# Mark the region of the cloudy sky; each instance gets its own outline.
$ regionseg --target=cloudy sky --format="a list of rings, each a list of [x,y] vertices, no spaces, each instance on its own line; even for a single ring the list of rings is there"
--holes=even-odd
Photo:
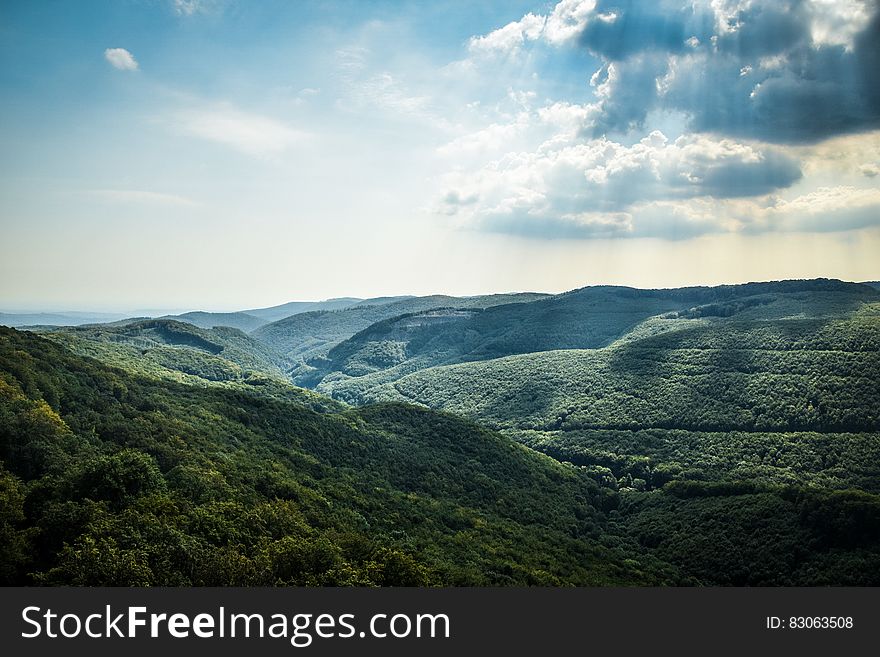
[[[560,2],[249,2],[230,0],[98,0],[90,2],[2,2],[0,12],[0,309],[238,308],[325,297],[527,290],[558,291],[600,282],[655,287],[821,276],[858,280],[880,279],[880,9],[876,0],[564,0]]]

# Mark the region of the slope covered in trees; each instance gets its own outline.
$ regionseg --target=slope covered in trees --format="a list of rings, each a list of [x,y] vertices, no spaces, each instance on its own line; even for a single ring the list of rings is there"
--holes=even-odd
[[[596,350],[620,342],[634,343],[660,334],[692,328],[697,322],[687,320],[731,320],[719,324],[721,332],[728,331],[728,345],[737,341],[736,326],[758,331],[754,323],[811,318],[815,320],[847,316],[869,302],[880,301],[880,293],[866,286],[819,279],[814,281],[789,281],[708,288],[687,288],[671,290],[636,290],[631,288],[603,287],[586,288],[527,304],[503,305],[480,310],[412,313],[378,322],[332,348],[324,358],[311,358],[309,374],[295,379],[298,383],[313,387],[355,404],[374,397],[371,390],[417,371],[441,365],[475,361],[487,361],[505,356],[562,350]],[[798,323],[787,321],[773,325],[794,328]],[[803,330],[809,332],[812,325],[805,325]]]
[[[728,584],[876,583],[880,564],[880,514],[880,304],[873,288],[830,281],[799,281],[731,288],[663,291],[666,299],[684,306],[666,310],[628,327],[622,321],[594,348],[556,349],[485,359],[485,344],[510,346],[527,320],[494,322],[496,333],[475,331],[477,314],[435,323],[405,317],[373,326],[329,352],[332,364],[317,389],[354,404],[400,399],[470,417],[556,459],[574,464],[602,487],[619,495],[608,535],[627,537],[701,581]],[[594,324],[610,328],[614,320],[604,311],[594,318],[586,311],[569,323],[572,337],[586,341],[596,334]],[[548,320],[543,331],[537,322],[525,333],[553,347],[554,328]],[[623,309],[638,307],[638,300],[611,302]],[[546,300],[516,309],[533,311],[549,305]],[[508,316],[507,307],[479,314]],[[392,338],[400,342],[395,351],[387,347]],[[383,363],[379,354],[397,354]],[[479,345],[471,352],[456,346]]]
[[[291,372],[295,380],[309,377],[314,368],[304,362],[314,358],[323,356],[338,343],[379,321],[409,313],[421,312],[439,308],[477,309],[512,303],[524,303],[544,298],[543,294],[522,293],[464,297],[453,297],[441,295],[407,298],[379,304],[365,303],[341,310],[301,313],[264,326],[253,332],[253,336],[287,357],[301,363]]]
[[[188,323],[167,319],[145,319],[114,325],[99,325],[50,329],[44,332],[46,336],[69,347],[76,353],[97,358],[105,362],[138,372],[183,381],[197,382],[201,380],[215,382],[258,380],[270,377],[285,380],[284,367],[285,361],[270,348],[237,329],[225,327],[202,329]]]
[[[214,312],[194,311],[176,315],[171,315],[161,318],[187,322],[201,328],[209,329],[222,326],[240,329],[245,332],[251,332],[264,325],[297,314],[315,311],[322,311],[339,310],[364,303],[363,299],[347,297],[320,301],[296,301],[265,308],[259,308],[234,312]],[[384,299],[376,299],[375,303],[384,303]]]
[[[0,575],[5,583],[138,585],[285,584],[552,584],[671,583],[686,581],[676,569],[657,561],[633,545],[607,547],[600,542],[603,492],[584,475],[464,420],[404,405],[385,405],[336,413],[320,413],[296,404],[244,391],[183,385],[130,375],[78,356],[35,335],[0,328],[0,551]]]
[[[789,484],[808,481],[837,488],[853,486],[880,493],[877,463],[880,414],[880,304],[860,301],[853,310],[840,311],[846,300],[832,299],[823,304],[813,299],[813,316],[783,315],[771,303],[760,306],[761,317],[740,315],[691,318],[669,315],[651,320],[603,349],[559,350],[421,370],[377,387],[354,387],[370,377],[351,378],[339,387],[359,401],[405,400],[475,418],[559,459],[611,470],[609,480],[639,479],[638,488],[659,487],[673,478],[746,479]],[[793,300],[778,301],[787,313]]]
[[[209,329],[217,327],[228,327],[237,329],[247,333],[252,331],[267,323],[267,321],[248,313],[242,312],[221,313],[213,312],[192,311],[183,314],[166,316],[161,319],[169,319],[188,323],[200,328]]]
[[[319,301],[295,301],[265,308],[247,310],[243,312],[257,317],[265,323],[269,323],[280,320],[293,315],[307,312],[340,310],[364,303],[364,299],[349,297],[344,297]],[[376,303],[384,303],[385,300],[376,299]]]
[[[4,581],[37,583],[590,584],[629,583],[775,585],[880,584],[880,293],[869,286],[819,280],[650,291],[601,287],[546,298],[498,297],[470,300],[434,297],[298,316],[277,323],[273,340],[228,328],[205,330],[165,319],[49,332],[52,342],[6,329],[0,335],[0,573]],[[338,399],[295,388],[289,375]]]

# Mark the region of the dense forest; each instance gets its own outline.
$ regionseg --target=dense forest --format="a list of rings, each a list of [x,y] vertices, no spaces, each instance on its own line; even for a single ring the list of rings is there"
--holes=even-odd
[[[641,585],[880,585],[880,291],[871,286],[821,279],[668,290],[596,287],[559,294],[333,300],[332,311],[296,306],[228,314],[238,328],[213,324],[221,314],[30,330],[0,329],[0,571],[4,583],[48,584]],[[273,312],[297,312],[269,323]]]
[[[245,390],[177,384],[133,375],[75,355],[35,335],[0,328],[0,550],[0,575],[6,584],[141,585],[303,584],[430,585],[673,583],[685,580],[681,573],[631,545],[606,546],[600,541],[604,492],[576,469],[564,466],[467,421],[399,403],[323,414],[296,403]]]

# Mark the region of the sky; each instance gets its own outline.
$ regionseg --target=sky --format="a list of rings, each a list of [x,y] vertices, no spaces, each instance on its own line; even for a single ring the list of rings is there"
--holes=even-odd
[[[222,0],[7,1],[0,4],[0,310],[124,310],[138,308],[228,310],[342,296],[443,293],[461,295],[524,290],[556,292],[594,284],[666,287],[822,276],[854,280],[880,280],[880,7],[876,0],[628,0],[369,2],[306,2]]]

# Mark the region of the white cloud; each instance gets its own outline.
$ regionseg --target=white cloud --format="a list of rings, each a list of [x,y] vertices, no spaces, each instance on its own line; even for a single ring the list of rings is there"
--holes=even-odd
[[[511,123],[494,123],[482,129],[459,137],[441,146],[436,150],[439,155],[453,159],[459,163],[462,157],[477,156],[483,157],[505,148],[529,126],[527,113],[522,113],[520,119]]]
[[[590,80],[592,99],[581,103],[544,101],[544,107],[534,108],[535,98],[509,106],[518,89],[493,105],[483,99],[480,125],[437,149],[453,169],[441,177],[434,209],[459,226],[538,237],[650,236],[677,239],[709,232],[842,231],[880,224],[879,201],[865,188],[879,174],[876,131],[880,95],[876,91],[878,49],[869,36],[879,10],[876,3],[851,0],[660,0],[650,3],[620,3],[613,0],[563,0],[542,15],[532,13],[468,42],[469,58],[454,64],[458,78],[491,75],[499,56],[517,56],[535,43],[586,49],[601,63]],[[545,47],[526,67],[554,55]]]
[[[533,41],[540,37],[547,18],[530,13],[524,16],[521,20],[510,23],[486,35],[474,37],[469,41],[469,50],[473,53],[498,54],[509,54],[517,52],[526,41]]]
[[[297,130],[275,119],[259,115],[242,112],[227,105],[212,108],[183,111],[173,117],[173,122],[177,130],[185,134],[226,145],[249,155],[268,155],[282,152],[307,138],[307,133]]]
[[[454,162],[457,167],[470,163],[480,165],[490,158],[499,157],[506,152],[536,150],[539,146],[545,150],[554,148],[558,144],[569,144],[576,140],[590,111],[588,106],[563,102],[556,102],[534,109],[529,106],[535,95],[527,95],[510,92],[508,98],[518,110],[512,113],[503,113],[502,120],[497,120],[483,128],[461,135],[436,149],[437,154]]]
[[[537,15],[529,12],[521,19],[510,23],[485,35],[472,37],[468,44],[471,54],[514,55],[528,42],[542,39],[553,45],[560,45],[576,37],[584,28],[596,6],[596,0],[562,0],[554,8],[549,16]],[[608,13],[593,16],[596,20],[613,21],[616,15]]]
[[[127,50],[123,48],[107,48],[104,52],[105,59],[115,68],[119,70],[136,70],[140,67],[132,54]]]
[[[403,84],[391,74],[386,71],[367,78],[352,86],[352,97],[357,106],[372,106],[398,113],[419,116],[426,115],[430,101],[430,97],[423,95],[414,95],[407,91]]]
[[[370,53],[369,49],[361,46],[352,46],[339,49],[335,52],[338,68],[346,75],[351,75],[359,73],[366,68],[367,60]]]
[[[772,231],[783,232],[836,232],[856,230],[880,225],[880,189],[860,188],[849,185],[831,187],[820,187],[789,200],[769,196],[760,203],[753,200],[738,200],[719,205],[715,211],[737,218],[736,230],[751,233]]]
[[[535,135],[549,128],[554,135],[530,151],[509,151],[479,168],[455,171],[446,175],[437,210],[444,215],[456,215],[459,224],[538,235],[545,231],[555,235],[583,232],[590,236],[612,230],[623,233],[644,234],[648,225],[639,223],[631,212],[638,208],[644,223],[650,214],[651,232],[661,234],[663,227],[657,218],[662,210],[671,218],[667,227],[681,233],[686,218],[689,232],[698,224],[703,232],[720,229],[719,221],[702,214],[695,219],[693,213],[674,212],[660,203],[704,198],[717,199],[762,196],[791,185],[802,177],[798,163],[783,152],[772,147],[698,135],[686,135],[670,141],[658,130],[630,146],[603,137],[581,142],[576,128],[588,110],[584,106],[556,104],[536,110],[530,121],[523,115],[507,126],[495,125],[452,142],[444,148],[457,155],[484,148],[492,149],[534,130]]]
[[[551,43],[556,45],[564,43],[576,37],[584,28],[597,4],[595,0],[563,0],[556,5],[547,20],[543,36]],[[609,19],[610,15],[604,15],[605,19]]]
[[[863,0],[811,0],[808,4],[808,9],[811,15],[811,35],[814,42],[818,45],[844,45],[848,50],[852,48],[854,36],[862,30],[869,19],[868,3]]]
[[[779,213],[790,213],[819,215],[845,208],[850,209],[861,208],[880,205],[880,190],[876,189],[858,188],[851,186],[838,186],[834,187],[822,187],[789,201],[780,201],[775,208]]]

